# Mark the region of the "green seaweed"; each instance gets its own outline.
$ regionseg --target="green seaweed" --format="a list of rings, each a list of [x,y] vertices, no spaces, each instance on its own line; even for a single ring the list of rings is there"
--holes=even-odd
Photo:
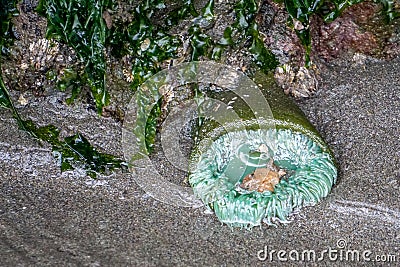
[[[310,55],[311,51],[311,45],[310,22],[310,18],[312,14],[316,13],[323,4],[323,0],[304,1],[300,0],[284,0],[285,6],[292,20],[291,23],[295,29],[297,35],[305,48],[305,66],[308,67],[311,65]],[[298,22],[302,24],[294,26]]]
[[[85,64],[85,74],[84,78],[90,86],[93,97],[95,101],[98,113],[101,114],[103,107],[109,104],[109,97],[105,85],[105,78],[106,68],[105,57],[106,25],[102,17],[105,8],[111,8],[111,0],[40,0],[37,9],[38,13],[46,17],[48,22],[46,36],[67,44],[74,49],[80,61]]]
[[[7,52],[6,50],[9,45],[11,45],[14,39],[13,37],[14,35],[12,30],[11,19],[19,14],[19,12],[17,8],[17,4],[20,0],[0,0],[0,37],[1,35],[0,44],[0,50],[2,54],[6,54]]]
[[[209,35],[205,34],[201,28],[199,26],[195,25],[196,26],[192,26],[189,30],[190,38],[190,42],[192,49],[191,59],[192,61],[196,61],[198,60],[200,56],[208,56],[209,51],[213,44],[213,42],[210,37]]]
[[[62,141],[59,140],[59,131],[54,125],[49,125],[41,127],[37,127],[31,120],[22,120],[20,116],[14,107],[10,99],[6,88],[2,80],[1,73],[0,71],[0,105],[12,110],[14,118],[15,117],[20,128],[26,131],[31,135],[39,140],[44,141],[52,145],[53,154],[58,160],[62,172],[65,171],[74,169],[79,167],[85,170],[90,177],[95,178],[98,173],[107,174],[116,169],[125,169],[126,165],[124,161],[112,155],[98,152],[97,150],[93,148],[86,138],[79,133],[72,136],[67,137]]]
[[[156,136],[158,120],[161,114],[161,110],[162,98],[160,98],[160,100],[154,106],[148,116],[145,128],[145,142],[148,153],[152,153],[154,150],[154,145]]]
[[[53,155],[57,158],[62,171],[70,170],[79,167],[84,169],[89,176],[95,178],[98,173],[107,174],[116,169],[124,169],[126,166],[125,162],[115,156],[99,152],[93,148],[86,138],[79,133],[72,136],[67,137],[63,140],[59,140],[59,131],[54,125],[49,125],[41,127],[37,127],[31,120],[23,120],[15,108],[12,102],[7,89],[3,81],[1,68],[0,64],[0,106],[11,110],[20,128],[26,131],[31,135],[39,140],[49,143],[52,147]],[[12,43],[12,36],[10,30],[11,25],[10,21],[12,17],[18,15],[16,5],[18,1],[6,1],[0,0],[0,17],[1,21],[0,36],[0,49],[7,45]],[[76,75],[73,71],[67,70],[64,74],[72,81],[76,79]],[[71,85],[67,82],[66,84],[60,86],[65,88]],[[48,76],[53,76],[49,72]]]
[[[25,130],[25,128],[21,118],[19,114],[15,108],[11,100],[7,89],[5,85],[2,77],[1,64],[0,65],[0,107],[3,107],[11,110],[14,118],[16,119],[18,125],[21,129]],[[0,38],[1,40],[1,35]],[[0,58],[1,60],[1,56]]]
[[[385,18],[387,23],[389,23],[395,19],[400,18],[400,11],[394,9],[394,1],[392,0],[376,0],[374,1],[381,2],[382,6],[383,6],[382,13],[383,14]]]
[[[253,56],[255,63],[266,73],[276,68],[279,62],[277,61],[275,57],[265,46],[259,35],[258,27],[255,21],[255,17],[257,10],[257,5],[255,1],[248,1],[240,0],[235,6],[236,19],[234,23],[226,28],[224,31],[223,37],[219,40],[212,39],[205,31],[209,24],[203,22],[205,21],[212,22],[214,15],[213,7],[214,5],[214,1],[210,0],[202,10],[202,14],[194,19],[195,23],[189,28],[190,42],[192,49],[191,60],[193,61],[198,60],[200,56],[205,56],[214,60],[219,60],[223,52],[227,49],[242,47],[246,41],[251,41],[251,47],[249,47],[249,51]]]
[[[234,45],[235,43],[232,37],[233,31],[231,27],[229,25],[224,31],[223,36],[214,46],[212,49],[212,52],[210,56],[210,59],[214,60],[218,60],[221,59],[221,56],[223,52],[226,48]]]
[[[169,27],[177,24],[179,20],[186,18],[191,15],[198,17],[192,1],[186,1],[176,10],[169,13],[164,24],[168,27],[157,25],[152,22],[152,18],[156,10],[165,8],[160,0],[151,0],[141,3],[135,10],[133,15],[135,19],[127,26],[119,25],[111,30],[109,42],[116,56],[121,57],[125,55],[129,55],[134,57],[131,73],[133,80],[131,87],[134,91],[146,80],[156,73],[161,70],[160,63],[178,57],[178,48],[183,45],[179,38],[168,33]],[[192,60],[197,60],[199,56],[209,53],[211,42],[209,37],[203,33],[200,27],[193,26],[189,31],[192,48]],[[150,113],[145,125],[145,141],[147,150],[151,153],[153,151],[158,119],[161,113],[161,102],[159,101],[153,108]],[[206,19],[212,20],[213,14],[213,1],[210,1],[201,12],[206,13]]]
[[[63,71],[63,75],[59,81],[57,81],[57,86],[59,90],[65,92],[66,90],[70,90],[71,92],[71,96],[66,99],[66,103],[68,104],[72,104],[75,99],[77,98],[81,91],[81,87],[84,86],[85,82],[82,78],[82,74],[80,73],[76,70],[72,68],[65,68]]]
[[[256,63],[264,73],[268,73],[270,71],[275,69],[279,64],[279,62],[271,51],[266,48],[262,40],[260,39],[257,24],[253,23],[251,29],[250,27],[250,31],[252,36],[252,44],[249,50],[252,54]]]
[[[88,141],[84,136],[79,133],[72,136],[66,137],[63,141],[59,140],[59,131],[54,125],[49,125],[41,127],[37,127],[31,120],[22,120],[22,119],[14,107],[2,79],[1,72],[0,70],[0,106],[2,106],[12,110],[14,116],[20,128],[26,131],[31,135],[39,140],[44,141],[52,145],[53,154],[58,160],[62,172],[65,171],[74,169],[79,167],[85,170],[87,175],[94,178],[100,173],[103,174],[107,174],[116,169],[126,169],[126,163],[122,160],[112,155],[98,152]]]
[[[2,58],[2,54],[7,54],[6,50],[8,46],[12,45],[14,39],[14,35],[12,33],[12,28],[11,19],[19,14],[17,7],[18,0],[11,1],[9,0],[0,0],[0,52],[1,50],[0,59],[0,106],[12,110],[13,115],[16,119],[19,126],[23,129],[23,124],[20,122],[22,121],[11,100],[7,89],[4,83],[2,76],[1,62]]]
[[[13,37],[12,30],[11,19],[19,14],[17,7],[18,0],[0,0],[0,50],[2,55],[6,53],[5,49],[13,42]],[[7,90],[2,79],[2,72],[0,67],[0,106],[7,108],[12,109],[14,114],[16,114],[15,110],[11,101]],[[1,63],[1,54],[0,56],[0,65]]]
[[[191,54],[190,61],[197,61],[202,56],[209,58],[218,59],[221,55],[223,49],[221,45],[217,44],[217,42],[210,37],[206,32],[206,28],[210,26],[214,19],[214,0],[209,0],[206,4],[201,10],[201,14],[197,14],[197,16],[193,19],[193,23],[188,31],[189,35],[189,41],[192,49]]]
[[[339,17],[345,9],[351,6],[366,1],[364,0],[332,0],[328,1],[325,1],[320,13],[323,14],[323,17],[326,22],[330,22]],[[374,0],[375,3],[380,3],[382,6],[382,14],[385,18],[388,24],[394,19],[399,17],[400,13],[394,9],[394,0]],[[323,9],[329,9],[329,12],[326,14],[324,14]],[[328,5],[332,7],[332,6],[335,8],[329,8]]]
[[[340,16],[345,9],[355,4],[363,2],[365,0],[345,0],[347,1],[339,0],[332,0],[328,2],[332,4],[333,4],[334,8],[331,8],[329,13],[323,15],[325,21],[327,22],[331,22]]]
[[[98,152],[89,142],[84,136],[79,133],[65,138],[62,140],[59,139],[59,131],[54,125],[49,125],[41,127],[37,127],[31,120],[23,121],[26,130],[30,132],[33,136],[50,144],[52,147],[53,154],[57,159],[62,172],[78,168],[83,168],[90,177],[95,178],[99,173],[106,174],[116,169],[122,169],[126,167],[124,162],[120,159],[112,155]]]
[[[79,93],[86,80],[90,84],[99,114],[102,107],[108,103],[108,96],[104,87],[105,69],[104,48],[109,45],[112,49],[112,54],[117,57],[128,55],[133,57],[131,74],[132,80],[131,87],[134,91],[147,79],[161,70],[160,63],[178,56],[177,52],[182,43],[178,37],[168,33],[170,26],[175,25],[181,20],[190,16],[194,16],[194,23],[189,30],[189,36],[192,49],[191,60],[198,60],[202,55],[215,60],[219,60],[224,50],[251,39],[253,44],[249,50],[254,56],[255,61],[265,72],[276,68],[277,62],[271,53],[267,50],[259,37],[254,21],[257,5],[254,1],[240,1],[236,6],[238,17],[237,22],[225,29],[223,37],[219,40],[214,40],[205,33],[205,29],[214,19],[214,0],[209,0],[202,9],[200,14],[195,10],[192,0],[185,1],[167,15],[164,23],[153,23],[153,16],[160,10],[166,9],[162,0],[152,0],[142,1],[133,11],[133,21],[126,25],[119,21],[114,21],[111,28],[107,29],[101,16],[103,11],[112,7],[111,1],[100,1],[76,0],[70,1],[40,0],[37,10],[48,19],[47,37],[56,39],[73,47],[81,61],[85,63],[85,76],[80,75],[74,71],[67,69],[62,79],[57,84],[60,89],[64,91],[69,87],[72,91],[72,95],[67,101],[72,102]],[[151,143],[155,130],[154,118],[146,127],[146,131],[149,135],[147,139]],[[244,32],[236,43],[232,37],[234,31]],[[77,12],[83,8],[85,12]],[[95,45],[91,40],[97,41]]]
[[[192,17],[196,17],[199,15],[194,6],[194,4],[192,0],[184,0],[182,4],[182,6],[180,6],[176,9],[170,12],[166,20],[166,25],[170,27],[178,24],[179,21],[186,18],[191,15]]]
[[[163,1],[157,0],[149,0],[143,2],[137,6],[133,13],[134,19],[129,25],[123,25],[117,21],[110,31],[110,35],[106,42],[111,46],[113,55],[120,58],[128,54],[133,57],[132,67],[131,71],[132,79],[130,86],[135,92],[141,84],[153,75],[161,70],[160,63],[169,59],[176,58],[178,49],[181,45],[180,40],[175,36],[167,33],[168,29],[153,23],[152,18],[156,10],[164,9]],[[158,119],[161,113],[161,101],[152,110],[145,125],[145,139],[146,147],[149,152],[153,151]],[[187,1],[183,4],[183,8],[176,12],[172,11],[166,19],[168,25],[176,24],[179,20],[191,14],[196,14],[192,1]]]
[[[2,79],[2,76],[0,76],[0,102],[0,106],[10,109],[13,109],[14,111],[14,108],[11,101],[7,90]],[[0,71],[0,75],[1,75],[1,69]]]
[[[163,1],[157,0],[149,0],[143,2],[137,6],[133,13],[134,20],[128,25],[124,25],[116,20],[115,25],[110,29],[110,33],[106,43],[111,46],[113,55],[119,58],[126,55],[134,56],[131,73],[134,81],[131,84],[131,89],[135,90],[147,79],[156,73],[161,70],[160,63],[169,59],[177,57],[177,50],[181,44],[178,37],[168,34],[167,29],[157,25],[151,22],[156,10],[160,10],[165,8]],[[185,11],[177,17],[186,16]],[[186,1],[187,5],[191,5],[191,1]],[[192,10],[188,7],[187,11]]]
[[[232,25],[236,30],[239,37],[238,42],[244,42],[250,39],[251,44],[249,51],[252,55],[255,63],[265,74],[273,70],[280,64],[272,52],[266,48],[260,36],[257,23],[256,24],[255,17],[258,9],[257,4],[254,0],[250,1],[241,0],[236,4],[235,8],[236,16],[236,22]]]
[[[248,1],[240,0],[235,6],[236,18],[235,22],[224,30],[223,36],[218,40],[213,39],[206,31],[214,19],[214,0],[209,0],[202,9],[200,13],[193,20],[193,24],[189,29],[189,41],[192,49],[190,59],[194,61],[198,60],[202,56],[206,57],[213,60],[219,60],[222,54],[225,50],[241,46],[249,39],[253,45],[249,48],[249,52],[253,55],[256,63],[260,68],[266,72],[275,69],[278,63],[274,56],[264,45],[262,41],[259,37],[258,30],[255,21],[255,15],[257,11],[257,5],[255,1]],[[188,10],[192,8],[192,1],[186,1],[184,10]],[[197,13],[191,12],[192,17]]]
[[[234,9],[236,13],[236,20],[234,24],[233,25],[234,28],[246,30],[254,22],[256,11],[257,13],[257,3],[253,0],[249,1],[243,0],[239,0]]]
[[[207,20],[210,21],[212,21],[214,18],[214,0],[209,0],[209,1],[202,10],[202,17]]]

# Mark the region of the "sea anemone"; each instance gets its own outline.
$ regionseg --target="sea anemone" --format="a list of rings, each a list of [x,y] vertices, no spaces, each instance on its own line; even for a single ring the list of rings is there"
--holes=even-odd
[[[336,170],[332,157],[313,141],[305,135],[289,129],[265,130],[260,129],[231,132],[224,134],[216,140],[204,151],[199,155],[194,156],[196,163],[190,175],[189,180],[196,194],[213,209],[220,221],[232,226],[251,227],[258,225],[263,221],[270,225],[275,221],[288,222],[287,217],[297,209],[317,203],[328,194],[336,179]],[[286,171],[283,176],[276,175],[273,177],[279,179],[275,185],[264,190],[258,190],[257,186],[249,189],[243,188],[243,181],[249,174],[266,168],[265,158],[272,160],[277,167]],[[244,160],[246,156],[243,147],[248,148],[247,151],[255,151],[262,146],[268,146],[268,152],[259,154],[257,164]],[[232,164],[236,168],[236,172],[232,175]]]
[[[267,116],[262,120],[241,117],[240,127],[219,126],[202,133],[202,140],[193,151],[191,159],[189,181],[196,195],[213,210],[220,221],[231,226],[249,228],[259,225],[263,222],[274,226],[277,222],[284,223],[289,222],[288,216],[303,207],[314,205],[327,196],[336,181],[337,171],[332,153],[321,137],[302,112],[276,85],[271,77],[259,74],[256,78],[260,90],[268,101],[273,117]],[[240,109],[246,108],[241,105]]]
[[[289,221],[289,215],[303,207],[316,204],[329,193],[336,180],[337,173],[333,154],[319,134],[302,112],[283,92],[276,84],[272,75],[256,74],[252,79],[230,67],[213,62],[190,62],[162,71],[145,82],[132,101],[124,123],[123,139],[125,154],[136,180],[149,195],[161,201],[178,206],[198,206],[199,198],[205,206],[213,210],[220,221],[231,226],[251,228],[265,222],[270,225]],[[195,92],[196,97],[192,102],[179,104],[179,112],[173,115],[183,114],[178,122],[171,125],[178,128],[166,130],[165,120],[160,134],[175,135],[191,116],[183,115],[197,113],[193,118],[198,122],[194,130],[194,145],[188,162],[189,182],[193,189],[178,186],[164,180],[149,158],[148,142],[154,139],[148,137],[148,133],[156,130],[147,131],[152,111],[162,97],[164,99],[178,87],[194,83],[207,85]],[[165,138],[171,141],[162,144],[165,151],[177,151],[176,138]],[[175,156],[180,153],[166,153],[166,155]]]

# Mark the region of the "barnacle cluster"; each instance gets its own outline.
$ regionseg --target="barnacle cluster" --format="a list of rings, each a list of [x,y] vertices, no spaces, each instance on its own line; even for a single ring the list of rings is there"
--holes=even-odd
[[[62,55],[58,56],[59,49],[58,44],[50,41],[46,39],[42,38],[35,42],[32,42],[29,46],[29,63],[25,62],[21,63],[21,68],[26,70],[30,66],[36,69],[40,69],[46,66],[46,62],[50,62],[54,60],[57,55],[56,61],[63,61]]]
[[[318,82],[316,77],[314,68],[307,68],[303,66],[299,67],[294,66],[290,64],[284,64],[276,68],[274,76],[277,82],[283,89],[286,94],[290,94],[296,97],[310,97],[318,88]]]

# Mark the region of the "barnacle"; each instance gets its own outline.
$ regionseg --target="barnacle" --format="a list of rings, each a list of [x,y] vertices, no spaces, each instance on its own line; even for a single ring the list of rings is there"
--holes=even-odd
[[[22,69],[27,68],[30,66],[36,69],[40,69],[46,67],[47,62],[52,62],[56,59],[62,62],[63,60],[62,56],[59,52],[59,43],[51,41],[43,38],[29,44],[28,56],[26,60],[22,60],[21,67]],[[60,60],[57,59],[60,57]]]
[[[316,78],[316,72],[314,66],[307,68],[303,66],[297,67],[299,68],[294,67],[289,64],[285,64],[276,68],[275,75],[274,75],[277,82],[284,90],[285,94],[290,94],[296,97],[310,97],[318,88],[318,82]]]

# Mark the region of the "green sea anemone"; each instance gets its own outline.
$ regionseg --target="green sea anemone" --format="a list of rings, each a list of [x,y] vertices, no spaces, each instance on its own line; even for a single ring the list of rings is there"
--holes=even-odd
[[[333,155],[321,137],[299,108],[289,99],[275,83],[272,75],[256,74],[253,80],[242,73],[215,62],[192,62],[182,64],[160,72],[144,83],[131,102],[124,124],[123,139],[125,157],[129,163],[137,183],[151,196],[161,201],[178,206],[198,206],[199,201],[214,210],[220,221],[231,226],[251,228],[264,222],[270,225],[280,222],[288,222],[288,215],[303,207],[316,204],[329,193],[336,180],[337,173]],[[188,179],[192,189],[174,184],[164,180],[150,160],[149,142],[153,142],[154,138],[149,138],[149,127],[157,127],[148,121],[154,120],[152,111],[161,100],[166,101],[169,96],[180,93],[174,89],[189,84],[204,84],[201,88],[194,89],[194,99],[185,101],[179,104],[177,110],[170,113],[163,123],[160,131],[165,155],[170,162],[177,162],[181,169],[189,172]],[[194,142],[189,161],[180,159],[176,135],[189,120],[197,120],[193,138]]]
[[[220,221],[231,226],[251,228],[264,222],[274,226],[276,222],[287,223],[289,215],[305,206],[314,205],[327,196],[336,181],[337,171],[333,155],[318,133],[298,107],[280,91],[270,77],[259,74],[256,78],[259,87],[268,101],[273,117],[267,116],[262,121],[249,117],[241,116],[241,127],[230,127],[226,125],[213,127],[209,127],[202,135],[202,140],[193,151],[191,159],[189,181],[196,195],[214,211]],[[241,105],[240,110],[247,109]],[[249,114],[247,111],[241,114]]]
[[[274,221],[287,222],[287,217],[296,210],[304,206],[313,205],[317,203],[328,194],[336,179],[336,170],[332,157],[317,144],[305,135],[289,129],[271,130],[250,130],[230,132],[221,136],[196,158],[197,162],[190,175],[189,180],[196,194],[213,209],[220,221],[229,225],[249,227],[260,225],[262,221],[274,225]],[[244,178],[256,169],[266,165],[266,159],[273,159],[274,164],[279,168],[286,170],[286,173],[274,187],[273,191],[266,190],[262,192],[244,189],[240,186]],[[256,151],[262,145],[269,147],[267,154],[260,153],[256,163],[246,160],[251,151]],[[232,176],[232,172],[229,168],[233,161],[237,171]],[[242,150],[250,151],[247,156]]]

